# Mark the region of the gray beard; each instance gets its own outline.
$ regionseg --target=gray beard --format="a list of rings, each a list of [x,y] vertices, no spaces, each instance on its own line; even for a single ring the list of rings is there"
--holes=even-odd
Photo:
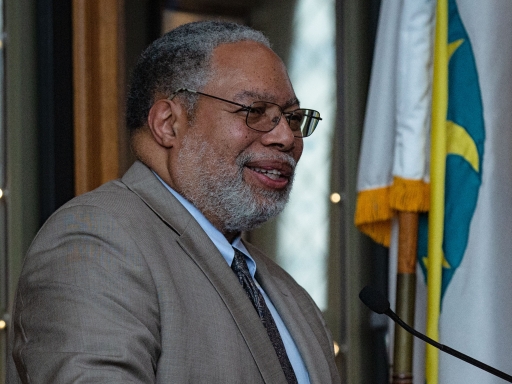
[[[293,182],[292,176],[288,185],[282,190],[270,190],[260,189],[256,191],[243,180],[244,165],[260,157],[284,160],[289,163],[295,168],[296,161],[289,155],[282,154],[271,156],[263,156],[241,153],[236,160],[238,168],[235,174],[229,170],[207,142],[199,141],[197,137],[191,136],[186,137],[178,157],[179,167],[177,174],[181,184],[180,193],[202,212],[208,218],[212,218],[221,226],[220,231],[224,233],[246,231],[254,229],[279,214],[284,208],[288,201]],[[184,164],[188,165],[187,169],[194,169],[197,177],[194,181],[185,169]]]

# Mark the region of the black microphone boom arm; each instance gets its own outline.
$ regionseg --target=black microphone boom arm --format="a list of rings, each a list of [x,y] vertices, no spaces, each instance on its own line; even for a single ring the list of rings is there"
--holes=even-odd
[[[505,373],[482,362],[464,354],[445,345],[439,343],[414,329],[398,317],[390,308],[389,302],[380,292],[369,286],[362,289],[359,295],[362,302],[371,310],[379,314],[384,314],[390,317],[394,321],[408,332],[422,340],[447,353],[479,368],[501,378],[506,381],[512,383],[512,376]]]

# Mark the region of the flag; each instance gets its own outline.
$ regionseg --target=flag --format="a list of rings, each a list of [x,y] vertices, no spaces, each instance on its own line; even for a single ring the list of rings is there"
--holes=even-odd
[[[362,140],[357,185],[358,196],[356,204],[355,223],[359,229],[379,243],[390,247],[389,272],[389,298],[394,309],[397,274],[397,246],[396,216],[398,211],[423,212],[429,209],[429,192],[431,78],[435,4],[434,0],[383,0],[381,4]],[[390,362],[393,356],[394,327],[390,326],[389,348]]]
[[[438,326],[441,307],[441,300],[456,270],[460,266],[467,246],[470,224],[474,213],[482,178],[482,169],[485,132],[481,96],[476,66],[471,43],[459,14],[455,0],[438,0],[437,6],[432,116],[432,159],[431,163],[432,197],[428,234],[428,256],[418,258],[426,274],[428,286],[427,319],[427,335],[437,341],[439,337]],[[431,346],[427,346],[426,361],[426,384],[438,384],[438,350]]]
[[[512,301],[507,297],[512,288],[512,211],[509,207],[512,200],[512,63],[512,44],[509,39],[512,32],[512,2],[500,0],[477,1],[473,0],[457,1],[449,0],[448,51],[449,55],[448,86],[449,91],[447,116],[447,136],[452,129],[458,130],[455,148],[447,137],[445,210],[443,248],[446,260],[442,285],[445,289],[439,321],[439,341],[500,370],[511,374],[510,354],[512,350],[512,329],[509,323],[512,313]],[[439,358],[439,383],[502,383],[502,380],[441,352]],[[469,222],[461,217],[462,209],[473,217]],[[478,104],[477,83],[480,88],[482,110]],[[483,122],[480,115],[483,109]],[[474,77],[477,72],[478,82]],[[485,126],[485,142],[483,131]],[[457,184],[465,186],[457,188]]]
[[[467,89],[457,96],[451,94],[447,100],[445,119],[452,121],[445,130],[457,138],[451,146],[449,136],[445,152],[444,163],[446,171],[446,209],[444,202],[442,223],[444,239],[441,262],[446,272],[439,282],[440,290],[444,286],[442,306],[438,319],[438,338],[440,342],[510,374],[512,370],[509,357],[512,347],[512,329],[508,321],[512,316],[512,300],[507,298],[512,288],[512,47],[510,37],[512,30],[512,2],[507,0],[465,0],[451,3],[451,10],[458,7],[459,21],[465,31],[472,50],[480,91],[483,120],[477,117],[479,109],[472,98],[474,93]],[[400,33],[390,26],[402,19],[407,0],[390,3],[383,0],[364,129],[358,178],[358,197],[356,215],[356,225],[381,243],[393,245],[390,222],[396,210],[391,202],[394,176],[399,175],[394,166],[399,147],[394,133],[398,129],[397,100],[399,79],[396,71],[382,69],[386,56],[379,56],[379,50],[388,50],[388,55],[398,57]],[[502,380],[442,352],[438,357],[438,383],[501,383]],[[458,36],[451,50],[446,51],[451,67],[461,66],[464,77],[472,65]],[[422,279],[418,279],[415,328],[425,333],[425,320],[426,288]],[[414,342],[414,383],[424,383],[426,364],[424,343]],[[429,160],[428,149],[427,154],[416,166],[426,172],[418,179],[426,183],[431,181],[428,175]],[[468,214],[464,220],[457,213],[458,206],[450,206],[453,196],[456,202],[465,202]],[[464,111],[472,113],[466,121],[457,121],[459,116],[447,106],[457,105]],[[451,174],[462,181],[470,181],[472,193],[453,187],[456,183]],[[485,129],[485,141],[483,132],[469,126],[480,121]],[[381,24],[386,19],[389,23],[386,38],[380,35],[385,29]],[[388,73],[388,79],[375,80],[379,74]],[[373,217],[360,213],[366,210],[376,213]],[[458,79],[452,76],[449,80],[450,88],[455,89],[452,83]],[[402,16],[389,16],[390,8]],[[368,199],[363,195],[388,196]],[[388,44],[387,48],[378,47],[384,42]],[[422,66],[428,72],[429,65]],[[390,271],[394,262],[390,259]],[[395,61],[395,67],[402,65]],[[453,33],[453,26],[448,35]]]
[[[398,210],[413,212],[427,211],[429,206],[429,141],[432,50],[432,32],[434,16],[432,0],[383,0],[381,6],[368,100],[361,147],[357,186],[358,195],[356,204],[355,223],[360,230],[374,239],[378,243],[389,246],[391,241],[392,220]]]

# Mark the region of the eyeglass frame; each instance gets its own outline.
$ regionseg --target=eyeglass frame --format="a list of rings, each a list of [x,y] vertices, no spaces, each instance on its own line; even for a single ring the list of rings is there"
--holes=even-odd
[[[245,121],[247,126],[251,129],[258,132],[270,132],[278,125],[280,121],[282,116],[284,115],[287,122],[290,127],[290,119],[294,112],[301,110],[306,111],[310,111],[314,113],[318,114],[318,116],[310,116],[306,114],[309,119],[314,119],[316,122],[313,127],[310,133],[306,136],[303,135],[302,130],[298,130],[301,134],[301,136],[296,136],[295,133],[296,131],[291,130],[294,134],[294,137],[302,138],[309,137],[315,130],[320,120],[322,120],[319,112],[315,110],[302,108],[298,108],[292,111],[285,112],[281,106],[275,103],[262,100],[255,101],[249,105],[246,105],[232,101],[212,95],[186,88],[179,88],[171,94],[168,98],[168,100],[172,100],[180,93],[184,92],[188,92],[212,98],[232,104],[241,107],[243,111],[247,112]],[[251,108],[253,104],[258,102],[263,102],[274,105],[278,107],[281,113],[278,120],[272,128],[266,131],[259,130],[252,127],[248,124],[249,114]]]

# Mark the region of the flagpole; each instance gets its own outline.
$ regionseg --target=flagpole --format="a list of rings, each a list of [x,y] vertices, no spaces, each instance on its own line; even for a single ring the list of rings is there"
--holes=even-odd
[[[418,213],[414,212],[398,211],[399,230],[398,251],[398,263],[396,297],[396,312],[398,316],[408,324],[414,324],[415,297],[416,283],[417,236],[418,232]],[[413,336],[395,323],[392,384],[413,384]]]
[[[429,217],[428,255],[427,304],[426,335],[434,340],[439,341],[439,324],[441,293],[442,271],[443,253],[442,246],[444,230],[444,199],[446,156],[446,118],[448,99],[448,53],[447,49],[448,33],[448,9],[446,0],[438,0],[436,12],[436,32],[434,54],[433,90],[432,111],[431,162],[431,203]],[[438,350],[427,344],[426,351],[426,384],[438,384],[439,355]]]

